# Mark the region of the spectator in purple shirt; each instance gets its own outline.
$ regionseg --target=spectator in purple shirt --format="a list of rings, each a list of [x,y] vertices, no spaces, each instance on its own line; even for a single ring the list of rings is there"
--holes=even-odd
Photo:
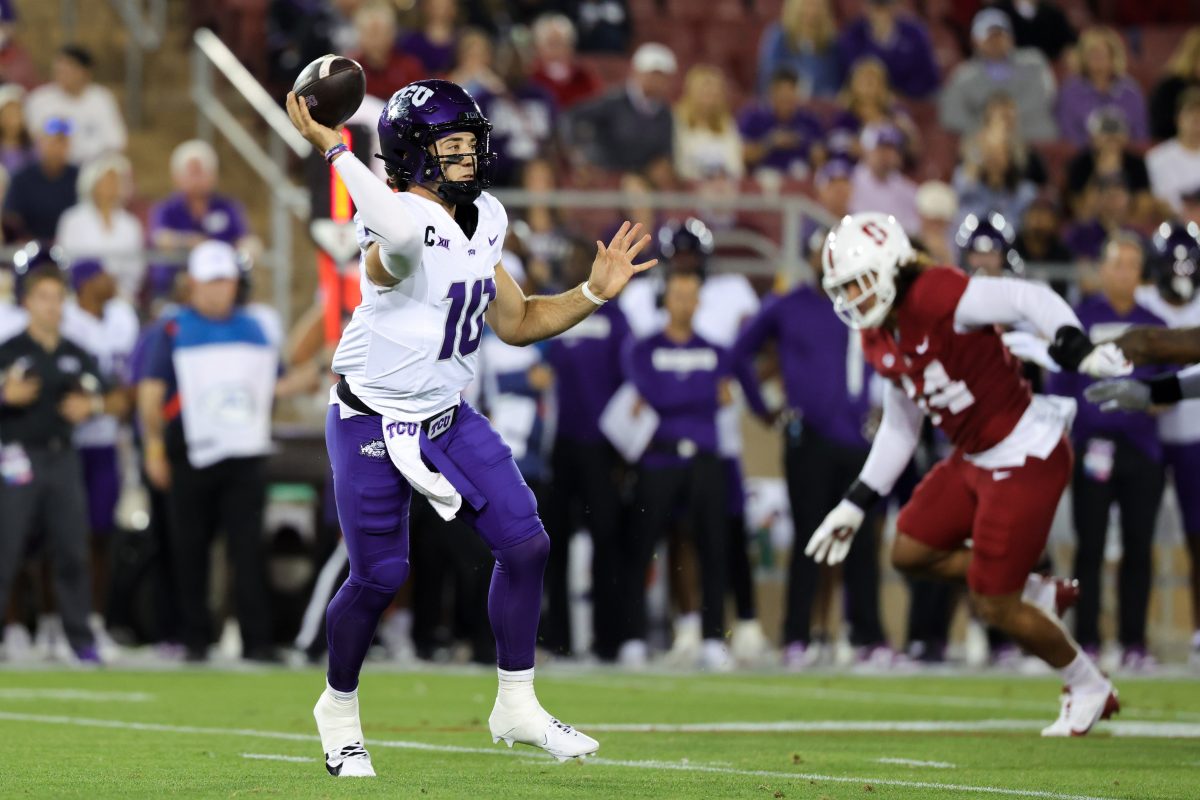
[[[702,278],[697,272],[668,272],[663,299],[669,322],[664,330],[638,342],[626,351],[624,374],[637,390],[642,408],[649,407],[660,417],[656,432],[639,464],[637,516],[624,552],[630,567],[626,619],[629,626],[624,647],[647,640],[645,576],[658,543],[673,522],[683,518],[693,538],[701,572],[702,664],[715,669],[730,664],[724,641],[727,536],[725,475],[718,452],[716,418],[718,407],[731,401],[726,378],[726,353],[697,334],[691,324],[698,306]]]
[[[593,651],[601,660],[615,660],[623,632],[618,613],[626,581],[619,538],[621,499],[617,478],[621,461],[599,428],[599,417],[623,381],[622,356],[630,334],[629,324],[617,303],[607,303],[578,325],[547,343],[546,362],[553,370],[557,413],[556,432],[551,457],[551,489],[544,513],[548,531],[563,538],[581,527],[588,529],[592,542]],[[566,540],[553,543],[545,581],[549,607],[542,623],[544,638],[569,642]],[[572,286],[587,278],[591,260],[591,243],[578,243],[567,263],[563,283]],[[554,555],[555,546],[562,552],[560,558]]]
[[[766,422],[774,422],[781,412],[767,408],[752,362],[768,342],[775,342],[787,406],[783,459],[796,535],[789,573],[784,631],[785,665],[795,670],[812,663],[810,624],[817,584],[818,564],[802,555],[805,543],[824,517],[840,500],[845,487],[857,477],[871,446],[865,434],[871,412],[869,385],[872,372],[862,356],[858,336],[841,323],[828,297],[817,287],[803,283],[787,293],[767,300],[757,314],[742,331],[731,352],[730,363],[745,367],[737,371],[750,409]],[[876,659],[888,652],[880,622],[878,559],[875,534],[882,507],[869,510],[874,521],[863,525],[866,543],[855,541],[845,567],[851,639],[860,660]]]
[[[149,234],[152,248],[178,251],[181,255],[206,239],[217,239],[241,249],[257,249],[257,241],[248,230],[244,210],[238,202],[217,192],[218,159],[215,150],[202,140],[190,140],[176,147],[170,158],[170,171],[176,192],[151,208],[149,219]],[[184,261],[180,259],[173,263],[151,264],[147,277],[151,294],[156,297],[165,295]]]
[[[421,24],[418,29],[400,37],[400,50],[405,54],[414,56],[422,62],[430,77],[444,75],[454,67],[458,35],[456,0],[422,0],[420,7]]]
[[[1123,553],[1118,576],[1118,637],[1124,651],[1121,666],[1137,670],[1152,666],[1153,660],[1146,652],[1146,621],[1152,574],[1151,546],[1164,485],[1163,455],[1154,416],[1147,412],[1106,412],[1083,398],[1083,391],[1093,380],[1080,374],[1062,372],[1050,377],[1049,391],[1076,399],[1079,408],[1071,433],[1076,453],[1072,504],[1077,543],[1074,574],[1081,590],[1076,611],[1076,639],[1094,655],[1101,645],[1099,626],[1102,569],[1111,505],[1119,504]],[[1135,302],[1135,292],[1141,280],[1144,255],[1140,240],[1120,234],[1107,243],[1099,270],[1100,294],[1087,299],[1074,309],[1094,342],[1112,339],[1130,325],[1165,325],[1161,319]],[[1134,378],[1149,378],[1157,371],[1153,367],[1141,367],[1133,372]]]
[[[838,58],[845,75],[860,58],[873,57],[882,60],[886,66],[891,85],[908,98],[925,98],[936,92],[940,79],[931,41],[925,25],[914,17],[898,15],[897,0],[868,0],[865,16],[847,26],[839,37],[837,45]]]
[[[760,95],[767,93],[770,79],[781,69],[788,69],[794,72],[802,83],[807,94],[816,97],[831,97],[837,92],[842,82],[834,40],[836,26],[829,0],[786,0],[782,8],[780,20],[767,26],[760,40],[758,62],[758,91]]]
[[[1140,87],[1127,73],[1125,47],[1120,35],[1110,27],[1098,26],[1087,30],[1082,34],[1073,54],[1072,65],[1076,73],[1064,82],[1057,97],[1057,118],[1061,139],[1081,147],[1089,142],[1088,119],[1092,112],[1101,108],[1115,107],[1123,112],[1131,139],[1137,142],[1146,141],[1149,137],[1146,100]]]
[[[752,170],[771,170],[799,179],[806,177],[815,159],[822,151],[823,126],[818,118],[802,106],[803,100],[797,76],[789,70],[782,69],[773,74],[767,89],[765,102],[756,103],[741,112],[738,122],[744,145],[744,156],[747,167]]]

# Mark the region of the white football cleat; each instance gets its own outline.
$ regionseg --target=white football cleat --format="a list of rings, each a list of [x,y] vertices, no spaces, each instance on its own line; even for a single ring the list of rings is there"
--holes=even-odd
[[[335,777],[376,777],[369,754],[365,748],[359,716],[357,694],[351,702],[338,701],[331,693],[331,689],[327,686],[315,705],[313,712],[321,739],[327,771]]]
[[[700,618],[698,614],[684,614],[675,620],[673,641],[670,650],[664,655],[664,663],[671,667],[679,669],[692,669],[696,666],[701,653],[702,639]]]
[[[766,637],[757,619],[739,620],[734,626],[730,644],[730,652],[737,663],[745,665],[757,665],[762,663],[770,651],[770,643]]]
[[[517,711],[502,706],[498,700],[489,718],[489,727],[494,743],[504,741],[510,748],[519,743],[543,749],[561,762],[593,754],[598,751],[599,743],[590,737],[559,721],[535,703]]]
[[[1072,691],[1065,687],[1062,694],[1060,714],[1057,720],[1041,732],[1042,737],[1064,737],[1085,736],[1097,721],[1109,719],[1113,714],[1120,712],[1120,706],[1117,693],[1110,681],[1106,680],[1098,691],[1084,692]]]
[[[699,659],[699,666],[701,670],[709,672],[728,672],[733,670],[734,662],[724,641],[720,639],[705,639],[702,644]]]

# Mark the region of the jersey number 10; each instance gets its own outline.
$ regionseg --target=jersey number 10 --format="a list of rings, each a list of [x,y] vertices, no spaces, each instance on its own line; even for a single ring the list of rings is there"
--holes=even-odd
[[[471,285],[468,300],[468,284],[464,281],[455,282],[450,285],[446,299],[451,302],[445,325],[443,342],[439,354],[439,360],[447,360],[454,354],[456,341],[458,345],[457,351],[460,356],[467,356],[476,351],[482,336],[484,324],[483,316],[489,304],[496,296],[496,286],[492,278],[474,281]]]

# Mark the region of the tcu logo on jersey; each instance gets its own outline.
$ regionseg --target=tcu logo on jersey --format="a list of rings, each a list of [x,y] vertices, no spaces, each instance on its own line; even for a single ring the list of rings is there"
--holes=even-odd
[[[419,107],[423,106],[433,95],[433,90],[425,86],[411,85],[406,87],[399,92],[399,97],[405,99],[409,100],[412,106]]]
[[[961,413],[975,403],[975,398],[963,380],[952,381],[941,361],[933,358],[925,367],[918,386],[916,381],[907,373],[900,373],[899,378],[900,384],[909,398],[929,415],[934,425],[942,424],[942,412],[952,415]]]

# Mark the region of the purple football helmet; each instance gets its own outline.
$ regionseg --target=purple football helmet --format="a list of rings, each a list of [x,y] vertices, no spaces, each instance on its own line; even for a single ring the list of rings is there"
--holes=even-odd
[[[955,235],[955,242],[960,250],[960,266],[969,273],[980,271],[973,254],[997,254],[996,268],[1005,273],[1021,277],[1024,273],[1024,262],[1014,248],[1015,236],[1012,227],[1004,217],[997,212],[993,212],[982,218],[973,213],[966,216]]]
[[[1200,277],[1197,273],[1200,268],[1200,226],[1195,223],[1163,222],[1152,236],[1149,257],[1149,269],[1161,294],[1169,301],[1178,304],[1188,303],[1195,294]]]
[[[415,81],[396,92],[390,99],[380,117],[378,131],[382,153],[377,156],[385,162],[387,174],[401,190],[414,183],[431,186],[441,198],[454,205],[472,203],[490,183],[492,163],[495,157],[490,151],[490,124],[471,95],[460,86],[450,81],[432,79]],[[436,141],[452,133],[472,132],[476,137],[474,178],[469,181],[445,181],[442,163],[458,163],[470,155],[434,156],[432,147]]]

